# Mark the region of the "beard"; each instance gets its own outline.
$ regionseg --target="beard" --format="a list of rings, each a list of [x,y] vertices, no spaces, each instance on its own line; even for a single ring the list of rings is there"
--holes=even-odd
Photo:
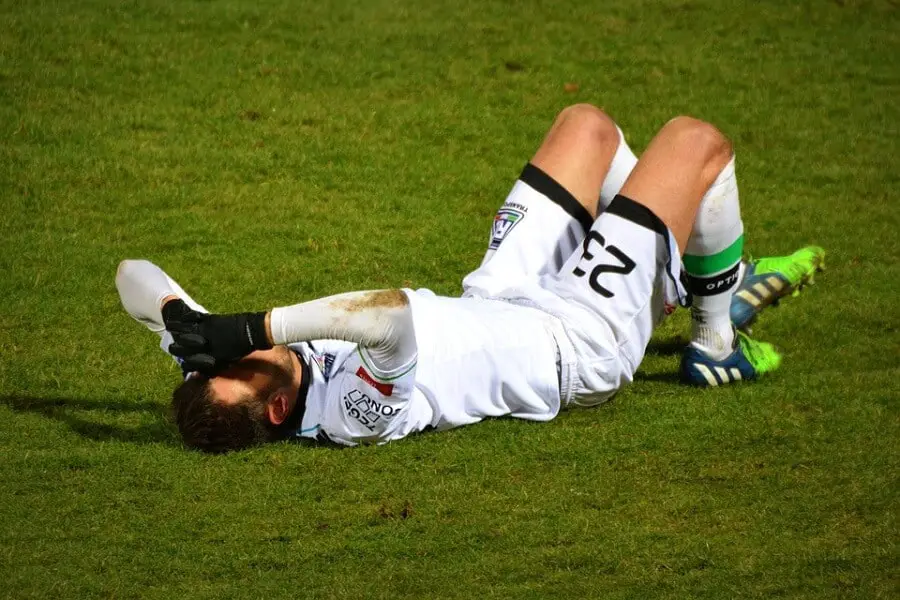
[[[236,363],[232,372],[238,378],[252,380],[257,390],[257,397],[264,403],[270,395],[280,388],[292,386],[296,371],[292,357],[292,351],[285,346],[276,346],[265,352],[264,356],[259,356],[260,353],[246,357]]]
[[[292,385],[296,374],[296,367],[293,359],[294,353],[286,346],[282,345],[272,347],[273,354],[272,359],[273,364],[270,372],[274,385],[281,387]]]
[[[255,381],[255,393],[247,400],[251,403],[250,410],[254,420],[266,431],[267,441],[274,441],[293,437],[300,426],[305,409],[305,399],[298,398],[283,422],[276,425],[270,421],[266,411],[266,407],[271,395],[282,389],[292,390],[296,389],[295,381],[299,370],[303,373],[299,355],[295,361],[293,351],[284,345],[241,359],[232,372],[234,376]],[[239,373],[243,372],[243,378]]]

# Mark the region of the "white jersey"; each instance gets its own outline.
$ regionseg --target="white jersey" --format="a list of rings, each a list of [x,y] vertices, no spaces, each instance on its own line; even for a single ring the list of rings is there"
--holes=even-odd
[[[363,442],[383,443],[429,428],[444,429],[475,423],[487,417],[509,416],[539,421],[554,419],[561,407],[558,336],[564,335],[557,319],[541,311],[496,300],[440,297],[427,290],[405,290],[412,310],[418,353],[416,360],[391,374],[379,371],[368,357],[365,349],[348,342],[325,341],[291,346],[313,367],[305,413],[298,436],[323,437],[348,446]]]

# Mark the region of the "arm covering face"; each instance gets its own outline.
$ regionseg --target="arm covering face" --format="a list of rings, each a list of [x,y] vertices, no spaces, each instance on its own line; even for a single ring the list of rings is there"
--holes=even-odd
[[[344,293],[287,307],[277,308],[271,311],[270,324],[271,335],[275,344],[285,344],[318,339],[338,339],[357,343],[366,350],[378,369],[387,372],[403,367],[416,358],[417,350],[411,309],[406,295],[401,289]]]

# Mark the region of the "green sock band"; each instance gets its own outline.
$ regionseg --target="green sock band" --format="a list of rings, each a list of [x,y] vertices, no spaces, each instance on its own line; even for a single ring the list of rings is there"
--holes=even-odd
[[[744,236],[741,234],[736,241],[722,251],[712,255],[702,256],[685,254],[683,257],[683,262],[686,272],[693,275],[708,275],[718,273],[727,269],[740,261],[742,256]]]

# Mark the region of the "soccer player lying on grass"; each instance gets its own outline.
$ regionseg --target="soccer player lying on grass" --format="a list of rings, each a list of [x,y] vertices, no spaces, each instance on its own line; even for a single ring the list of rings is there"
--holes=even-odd
[[[577,104],[562,111],[495,217],[488,249],[481,266],[464,278],[461,298],[439,297],[424,289],[350,292],[264,312],[211,316],[156,266],[146,261],[122,261],[116,281],[126,311],[162,336],[162,346],[180,360],[187,379],[172,394],[176,421],[186,445],[216,453],[295,436],[323,438],[347,445],[395,440],[428,428],[444,429],[505,415],[538,421],[552,420],[563,407],[601,404],[634,378],[655,325],[678,304],[691,306],[693,336],[681,359],[681,378],[692,385],[713,386],[755,378],[779,365],[780,357],[771,345],[755,341],[742,332],[764,307],[810,281],[825,253],[814,246],[785,257],[741,264],[743,233],[731,144],[715,127],[683,116],[664,125],[638,161],[612,119],[595,107]]]

